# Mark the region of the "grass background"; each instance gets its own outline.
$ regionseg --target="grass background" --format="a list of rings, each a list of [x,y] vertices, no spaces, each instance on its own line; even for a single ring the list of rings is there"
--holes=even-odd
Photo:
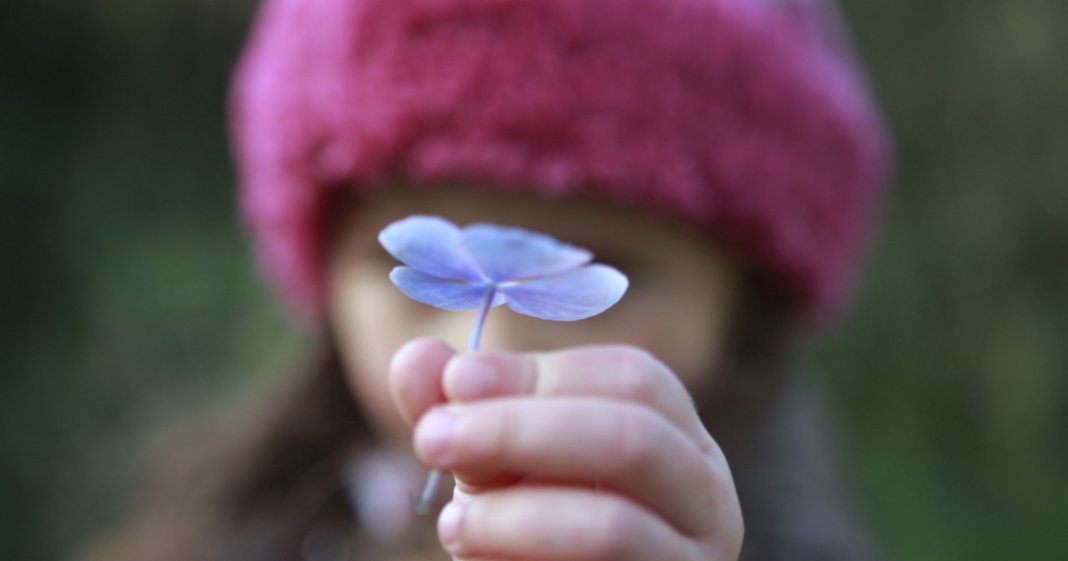
[[[177,418],[227,402],[294,358],[302,343],[255,277],[236,221],[223,115],[227,75],[255,5],[248,0],[103,0],[91,3],[57,0],[8,0],[0,9],[0,233],[5,259],[0,271],[0,318],[0,559],[58,560],[119,513],[138,474],[136,459],[155,428]],[[896,137],[898,170],[881,244],[873,255],[853,320],[810,359],[832,395],[847,441],[850,469],[875,530],[897,558],[920,561],[1061,560],[1068,554],[1068,350],[1068,33],[1068,3],[1052,0],[849,0],[842,4]]]

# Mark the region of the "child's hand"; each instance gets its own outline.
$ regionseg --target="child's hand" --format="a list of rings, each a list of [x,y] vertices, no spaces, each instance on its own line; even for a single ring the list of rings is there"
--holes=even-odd
[[[736,560],[744,527],[730,472],[721,451],[700,422],[688,393],[672,372],[641,349],[621,346],[583,347],[542,354],[482,352],[460,356],[440,342],[426,339],[411,342],[395,354],[389,375],[394,398],[403,415],[415,424],[415,452],[429,466],[454,473],[461,491],[438,518],[440,540],[456,558],[581,561]]]

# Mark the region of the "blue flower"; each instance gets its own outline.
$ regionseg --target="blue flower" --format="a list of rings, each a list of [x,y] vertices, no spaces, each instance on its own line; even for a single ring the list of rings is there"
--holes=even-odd
[[[428,216],[412,216],[390,224],[379,234],[379,241],[390,254],[404,264],[393,269],[389,279],[411,299],[445,310],[486,310],[503,304],[515,312],[542,319],[561,321],[575,321],[597,315],[618,302],[628,287],[627,277],[614,268],[601,264],[590,264],[593,255],[587,250],[562,243],[549,236],[517,228],[475,223],[462,229],[443,218]]]
[[[589,251],[562,243],[549,236],[521,229],[487,224],[473,224],[462,229],[439,217],[416,215],[392,223],[379,233],[379,242],[394,257],[405,264],[391,270],[390,279],[405,294],[416,301],[446,310],[479,310],[469,338],[468,351],[477,351],[486,316],[490,309],[503,304],[518,313],[542,319],[561,321],[575,321],[597,315],[618,302],[629,286],[626,276],[608,265],[590,263],[592,255]],[[412,505],[417,514],[427,514],[442,477],[441,471],[433,470],[422,493],[412,495]]]

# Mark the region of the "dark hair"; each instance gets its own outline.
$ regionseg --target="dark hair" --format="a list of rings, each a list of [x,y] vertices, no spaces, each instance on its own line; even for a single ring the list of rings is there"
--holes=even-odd
[[[268,396],[257,399],[221,425],[186,427],[165,454],[153,461],[156,471],[139,501],[130,524],[85,556],[85,560],[206,560],[255,559],[259,561],[298,560],[304,537],[317,526],[344,524],[351,528],[352,518],[340,477],[349,453],[370,443],[372,437],[366,420],[353,401],[336,354],[329,345],[304,367]]]

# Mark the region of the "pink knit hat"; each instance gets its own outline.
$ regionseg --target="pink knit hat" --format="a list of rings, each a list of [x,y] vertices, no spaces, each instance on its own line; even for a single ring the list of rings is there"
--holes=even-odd
[[[548,195],[586,193],[665,212],[694,223],[781,281],[807,319],[826,320],[847,301],[859,259],[873,225],[886,159],[885,135],[831,12],[817,0],[265,0],[235,78],[232,103],[234,143],[241,184],[241,207],[266,275],[294,309],[306,317],[316,318],[324,306],[321,236],[325,194],[337,187],[366,192],[400,179],[430,184],[461,180],[511,191],[526,190]]]

